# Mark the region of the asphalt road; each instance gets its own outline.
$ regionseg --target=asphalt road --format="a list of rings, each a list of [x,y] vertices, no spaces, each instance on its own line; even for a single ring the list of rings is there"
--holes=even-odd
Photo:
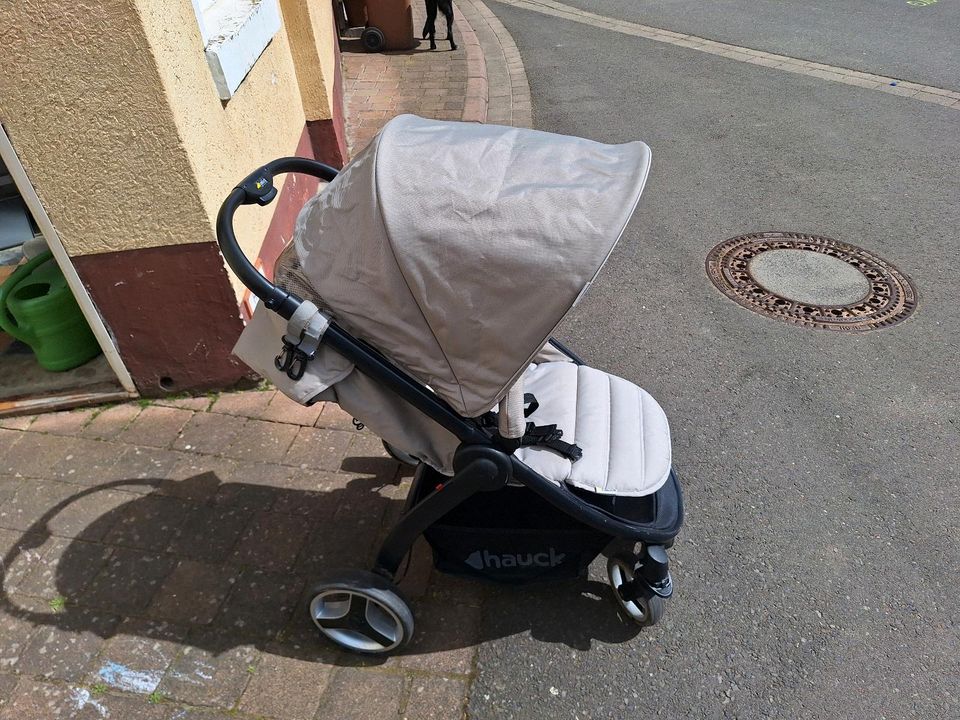
[[[478,670],[469,705],[470,718],[942,718],[960,718],[960,492],[958,254],[960,247],[960,111],[770,69],[599,29],[490,2],[520,48],[531,85],[536,127],[611,142],[644,139],[653,149],[653,170],[636,216],[603,274],[560,333],[598,366],[637,381],[658,398],[672,421],[675,461],[686,491],[688,521],[672,553],[678,590],[661,624],[640,634],[618,621],[600,572],[592,583],[495,591],[485,608]],[[753,314],[723,297],[704,275],[704,259],[711,246],[734,235],[765,230],[792,230],[821,234],[865,247],[898,266],[920,289],[920,308],[911,319],[891,329],[852,335],[798,328]],[[791,12],[778,32],[788,37]]]
[[[661,28],[813,61],[956,90],[960,90],[960,0],[938,0],[929,5],[911,5],[905,0],[806,0],[800,3],[780,0],[565,0],[566,4],[590,11]]]

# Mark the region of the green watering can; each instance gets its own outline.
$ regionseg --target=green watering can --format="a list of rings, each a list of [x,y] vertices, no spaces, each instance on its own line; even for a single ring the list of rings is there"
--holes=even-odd
[[[101,350],[73,295],[51,253],[47,250],[18,268],[0,287],[0,328],[31,347],[41,367],[50,371],[65,371],[81,365],[100,354]]]

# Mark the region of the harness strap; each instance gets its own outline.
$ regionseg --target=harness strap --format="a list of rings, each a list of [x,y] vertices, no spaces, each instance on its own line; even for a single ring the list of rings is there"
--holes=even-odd
[[[519,438],[500,438],[512,442],[512,447],[537,446],[550,448],[562,456],[574,462],[582,458],[582,449],[575,444],[569,443],[562,440],[563,431],[556,424],[538,425],[531,421],[527,421],[523,433]],[[490,429],[499,427],[498,412],[490,411],[477,419],[481,427]],[[539,408],[539,403],[532,393],[524,393],[524,416],[528,417]]]
[[[582,450],[579,446],[561,440],[563,431],[554,424],[539,426],[530,421],[520,442],[521,446],[543,446],[552,449],[573,462],[582,459]]]

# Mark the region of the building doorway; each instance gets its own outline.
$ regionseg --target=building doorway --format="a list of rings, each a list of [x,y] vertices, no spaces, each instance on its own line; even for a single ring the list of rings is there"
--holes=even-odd
[[[136,389],[70,260],[4,130],[0,125],[0,281],[6,289],[0,295],[0,391],[0,417],[127,399],[136,395]],[[62,302],[38,303],[33,300],[60,297]]]

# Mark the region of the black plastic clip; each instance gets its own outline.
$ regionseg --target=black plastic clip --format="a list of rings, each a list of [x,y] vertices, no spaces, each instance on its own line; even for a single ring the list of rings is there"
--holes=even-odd
[[[261,206],[266,206],[277,196],[277,190],[273,183],[273,176],[263,167],[260,172],[256,172],[243,181],[238,187],[245,193],[245,199],[244,204],[250,204],[254,202]]]
[[[520,446],[541,446],[550,448],[573,462],[579,461],[582,457],[582,449],[575,444],[567,443],[561,440],[563,432],[556,424],[538,425],[532,422],[528,422],[523,436],[520,440]]]
[[[274,363],[276,368],[286,374],[291,380],[296,381],[300,380],[303,376],[308,362],[313,359],[315,354],[309,354],[305,352],[299,347],[298,342],[293,340],[287,336],[283,336],[283,347],[280,352],[275,358]]]

